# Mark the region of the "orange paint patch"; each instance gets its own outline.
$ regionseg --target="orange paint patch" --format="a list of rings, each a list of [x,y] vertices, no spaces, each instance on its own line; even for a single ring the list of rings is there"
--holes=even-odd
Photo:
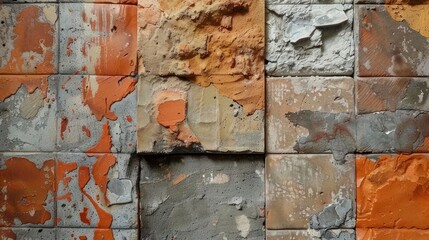
[[[85,152],[90,153],[95,153],[99,152],[106,153],[111,152],[112,143],[112,139],[111,139],[109,122],[106,122],[103,126],[102,132],[99,140],[97,144],[90,148]]]
[[[134,120],[132,118],[129,114],[127,117],[126,115],[126,120],[130,123]]]
[[[414,4],[415,1],[411,0],[387,0],[385,7],[387,11],[394,20],[399,22],[404,21],[408,22],[409,27],[419,33],[424,37],[429,38],[429,24],[428,26],[429,20],[429,1],[425,0],[420,0],[419,4]]]
[[[410,155],[398,155],[392,156],[384,155],[379,157],[376,163],[365,157],[358,157],[356,161],[357,179],[357,227],[362,228],[414,228],[425,229],[429,228],[429,159],[427,155],[415,154]]]
[[[95,229],[94,232],[94,240],[115,240],[113,233],[111,229]]]
[[[186,101],[184,100],[174,100],[172,101],[167,101],[160,104],[159,103],[158,110],[158,115],[157,119],[158,123],[165,127],[170,129],[175,132],[179,129],[177,125],[185,120],[186,116]]]
[[[361,229],[356,229],[357,240],[425,240],[429,239],[429,230],[411,229]]]
[[[114,112],[111,111],[112,104],[120,101],[131,93],[135,90],[135,86],[137,82],[134,78],[128,77],[120,77],[92,76],[94,77],[84,78],[82,82],[82,102],[89,107],[92,112],[99,122],[103,117],[112,120],[117,120],[117,117]]]
[[[188,177],[184,174],[181,174],[175,178],[172,182],[173,185],[177,185],[178,184],[187,178]]]
[[[54,192],[54,160],[46,160],[41,168],[37,168],[36,164],[26,158],[18,157],[13,157],[5,161],[5,169],[0,170],[0,189],[5,189],[7,197],[0,197],[0,208],[5,210],[0,212],[0,225],[7,226],[12,226],[16,218],[23,224],[31,223],[32,224],[43,224],[52,218],[51,213],[45,209],[46,204],[46,200],[49,194]]]
[[[27,92],[31,95],[37,89],[41,90],[42,94],[45,98],[47,97],[48,81],[48,76],[32,76],[16,75],[18,76],[10,75],[0,76],[0,101],[4,101],[4,100],[17,92],[21,86],[24,86]]]
[[[87,137],[91,137],[91,132],[86,126],[82,126],[82,130],[85,134]]]
[[[97,159],[94,165],[93,164],[92,175],[93,175],[95,184],[98,186],[103,194],[105,203],[109,205],[109,201],[106,194],[107,189],[108,177],[108,173],[111,167],[113,167],[116,163],[116,157],[112,154],[105,154],[101,155],[96,155]]]
[[[64,140],[64,133],[67,129],[68,125],[68,119],[66,118],[62,118],[61,120],[60,135],[61,139]]]
[[[11,228],[0,228],[0,239],[11,240],[15,240],[17,236],[16,235]]]
[[[81,211],[79,215],[80,215],[80,220],[81,218],[82,223],[84,223],[88,225],[90,225],[90,221],[91,222],[87,215],[88,215],[88,210],[90,210],[86,207],[84,207],[82,211]]]

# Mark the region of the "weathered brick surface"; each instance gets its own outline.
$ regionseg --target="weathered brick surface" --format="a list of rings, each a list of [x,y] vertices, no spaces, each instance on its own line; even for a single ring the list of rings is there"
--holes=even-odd
[[[268,155],[266,159],[266,175],[267,229],[302,229],[309,228],[317,230],[336,228],[353,228],[355,225],[355,179],[354,156],[348,154],[346,163],[338,164],[331,155],[292,155]]]
[[[352,27],[353,17],[353,8],[351,4],[322,4],[308,5],[267,5],[267,30],[266,71],[269,76],[277,76],[298,75],[302,76],[317,75],[352,75],[353,71],[354,57],[354,47]]]
[[[355,240],[355,231],[350,229],[333,229],[321,232],[311,230],[293,230],[271,231],[267,231],[266,239],[269,240],[313,240],[317,239],[328,240]]]
[[[54,4],[2,4],[0,7],[0,74],[49,74],[56,73],[58,69],[58,21],[58,7]]]
[[[141,201],[141,235],[142,239],[220,239],[224,238],[231,239],[263,239],[264,233],[263,227],[264,207],[264,171],[263,156],[207,156],[198,155],[192,156],[148,157],[141,160],[142,168],[140,181]]]

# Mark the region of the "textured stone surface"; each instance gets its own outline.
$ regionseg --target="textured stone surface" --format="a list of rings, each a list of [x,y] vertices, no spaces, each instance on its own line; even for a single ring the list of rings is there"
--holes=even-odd
[[[57,77],[40,75],[36,76],[12,75],[0,75],[0,151],[55,151],[55,138],[56,125],[55,115],[56,111],[56,101]]]
[[[429,76],[429,43],[428,39],[429,35],[429,31],[427,26],[429,5],[361,5],[356,8],[357,13],[358,33],[359,34],[358,41],[358,60],[357,67],[359,76]]]
[[[56,239],[56,234],[57,230],[53,228],[0,228],[0,239],[15,240],[27,239],[36,240],[45,240]]]
[[[57,136],[58,149],[62,151],[85,152],[123,152],[127,153],[135,151],[136,141],[136,126],[137,122],[136,109],[136,89],[137,80],[130,77],[73,75],[75,76],[62,76],[59,83],[57,125],[58,125]],[[96,146],[103,143],[104,147],[98,147]]]
[[[429,92],[429,78],[407,78],[402,77],[398,78],[357,78],[356,95],[357,109],[359,113],[368,113],[380,111],[412,110],[429,111],[429,102],[428,98]]]
[[[429,238],[429,230],[409,229],[368,229],[358,228],[356,232],[357,238],[357,240],[374,240],[397,239],[406,239],[421,240],[425,240]]]
[[[267,235],[266,239],[269,240],[319,240],[317,239],[324,240],[354,240],[356,239],[354,230],[346,229],[333,229],[325,231],[307,230],[279,230],[275,231],[271,230],[267,231]]]
[[[269,5],[267,8],[267,22],[266,27],[267,31],[266,70],[268,75],[272,76],[303,75],[351,75],[353,72],[354,56],[354,48],[352,27],[353,17],[353,9],[351,4],[323,4],[307,5],[303,5]],[[342,14],[346,21],[337,21]]]
[[[138,205],[136,185],[139,167],[137,161],[126,154],[77,154],[58,154],[57,170],[56,174],[58,183],[57,210],[57,225],[63,227],[79,227],[83,228],[87,227],[106,228],[130,228],[137,227],[138,221]],[[116,196],[123,196],[129,201],[117,201]],[[114,186],[120,184],[111,180],[119,180],[123,182],[122,186]],[[125,187],[127,182],[131,182],[132,188]]]
[[[245,108],[233,100],[222,95],[216,86],[202,87],[192,83],[188,79],[176,77],[170,77],[142,76],[139,81],[138,100],[138,152],[199,152],[203,151],[260,152],[264,151],[264,128],[263,111],[257,109],[251,115],[247,115]],[[257,101],[264,98],[259,94]]]
[[[137,7],[130,5],[108,4],[99,4],[65,3],[60,5],[60,23],[61,27],[60,42],[60,73],[73,74],[79,73],[86,74],[113,75],[126,75],[135,74],[137,66]]]
[[[54,226],[55,212],[56,205],[55,200],[55,158],[54,154],[44,153],[37,154],[11,153],[0,153],[0,190],[1,194],[0,203],[0,227],[17,226],[23,227],[26,226],[37,226],[50,227]]]
[[[296,152],[305,153],[315,153],[334,152],[337,159],[341,160],[347,152],[354,152],[355,138],[354,127],[352,119],[354,110],[353,84],[353,79],[345,77],[331,77],[327,78],[309,77],[299,77],[289,78],[271,78],[267,79],[267,150],[270,153],[292,153]]]
[[[266,159],[266,173],[267,229],[290,229],[309,228],[313,229],[352,228],[355,226],[355,179],[354,156],[348,154],[346,163],[340,164],[336,163],[331,155],[268,155]]]
[[[57,238],[58,240],[81,239],[96,240],[101,239],[122,240],[126,239],[127,240],[138,240],[138,230],[128,229],[116,229],[112,230],[108,229],[96,229],[74,228],[58,228]]]
[[[58,17],[58,9],[56,4],[16,4],[14,5],[4,4],[0,6],[0,74],[47,74],[56,73],[58,69],[58,57],[57,53],[58,49],[58,25],[57,21]]]
[[[148,157],[141,161],[142,170],[140,180],[141,202],[141,239],[243,239],[263,239],[264,233],[263,229],[264,215],[264,165],[262,156],[232,156],[192,156]]]

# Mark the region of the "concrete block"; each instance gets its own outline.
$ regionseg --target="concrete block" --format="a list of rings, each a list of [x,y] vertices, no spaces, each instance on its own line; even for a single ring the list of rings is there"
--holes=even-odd
[[[127,154],[91,154],[59,153],[57,165],[57,179],[58,183],[57,210],[58,216],[57,225],[61,227],[118,228],[136,228],[138,225],[138,203],[136,186],[139,168],[138,162]]]
[[[2,4],[0,7],[0,74],[50,74],[58,72],[58,25],[57,21],[58,17],[58,7],[54,4]]]
[[[310,5],[269,5],[267,8],[267,21],[266,25],[267,33],[266,71],[269,76],[285,76],[289,75],[298,76],[321,75],[352,75],[354,62],[354,46],[352,26],[353,20],[353,5],[349,4],[320,4]]]
[[[267,229],[275,229],[279,230],[292,229],[305,229],[309,228],[318,230],[322,230],[337,228],[354,228],[355,224],[355,168],[353,155],[348,155],[346,162],[340,164],[335,161],[332,155],[289,155],[268,155],[266,159],[266,173]]]
[[[60,42],[60,72],[64,74],[74,74],[78,73],[85,74],[110,75],[131,75],[136,73],[137,62],[137,7],[131,5],[109,4],[71,3],[65,3],[60,5],[60,23],[61,27]]]
[[[57,126],[58,124],[57,139],[58,149],[62,151],[85,152],[116,152],[129,153],[135,151],[136,141],[136,126],[137,122],[136,109],[136,89],[137,80],[131,77],[74,75],[72,76],[61,76],[59,86]]]
[[[53,228],[0,228],[0,239],[13,240],[29,239],[34,240],[49,240],[56,239],[56,235],[57,229]]]
[[[421,240],[425,240],[429,238],[429,230],[415,229],[391,229],[387,228],[379,229],[378,228],[370,229],[359,228],[356,230],[357,240],[374,240],[397,239],[406,239]]]
[[[80,228],[58,228],[58,234],[56,239],[60,240],[79,239],[96,240],[100,239],[119,240],[135,240],[139,239],[138,236],[138,230],[132,229],[102,229]]]
[[[218,85],[212,85],[204,87],[192,83],[193,79],[174,77],[142,76],[139,81],[138,98],[138,152],[160,153],[167,152],[264,152],[264,114],[263,110],[264,94],[255,93],[243,94],[243,100],[235,101],[224,94],[223,86],[235,92],[234,84]],[[221,78],[230,79],[230,76],[220,76]],[[240,93],[234,97],[241,97]]]
[[[429,92],[429,78],[418,78],[396,77],[394,78],[358,78],[356,87],[357,109],[360,114],[382,111],[413,110],[429,111],[429,102],[428,98]]]
[[[54,151],[56,138],[55,134],[56,128],[56,124],[55,115],[57,107],[56,102],[56,91],[58,78],[54,76],[48,76],[40,75],[36,76],[24,75],[0,75],[0,151]]]
[[[354,230],[348,229],[332,229],[330,230],[319,231],[315,230],[271,230],[267,231],[267,235],[266,239],[269,240],[327,240],[355,240],[356,238]]]
[[[429,229],[429,194],[426,189],[429,182],[429,154],[412,154],[410,155],[366,155],[358,156],[356,160],[357,204],[357,228],[380,228],[384,229],[388,228],[409,229]],[[384,237],[383,239],[416,239],[411,237],[402,238],[396,237]],[[369,231],[363,235],[378,234],[377,231],[372,233]],[[360,239],[381,239],[364,237]]]
[[[233,0],[203,1],[197,1],[191,2],[179,0],[140,0],[139,5],[139,62],[140,73],[156,75],[238,75],[263,77],[264,62],[264,0],[237,1]]]
[[[429,29],[427,28],[429,5],[427,4],[422,5],[414,4],[412,5],[361,5],[357,6],[356,18],[358,33],[358,50],[357,68],[359,76],[402,76],[406,77],[415,76],[429,76]]]
[[[140,182],[141,200],[141,239],[148,239],[253,239],[264,239],[264,234],[264,183],[264,168],[263,157],[255,155],[227,156],[214,155],[208,156],[199,155],[189,156],[173,156],[164,157],[145,157],[141,162],[141,175]]]
[[[1,193],[0,204],[0,227],[10,227],[14,226],[21,227],[53,227],[56,216],[55,189],[55,155],[46,153],[0,153],[0,189]],[[9,230],[9,233],[13,235]]]
[[[355,130],[353,117],[354,107],[354,83],[352,78],[344,77],[289,77],[285,78],[271,78],[267,79],[267,149],[268,153],[314,153],[335,152],[335,157],[339,160],[343,160],[344,155],[355,150]]]

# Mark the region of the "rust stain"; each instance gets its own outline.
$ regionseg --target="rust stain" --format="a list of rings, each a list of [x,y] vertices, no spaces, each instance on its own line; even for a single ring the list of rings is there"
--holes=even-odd
[[[47,97],[48,81],[48,76],[28,76],[20,75],[16,76],[12,75],[7,75],[5,76],[0,76],[0,101],[3,101],[9,97],[17,92],[21,86],[24,86],[27,92],[31,95],[37,89],[41,90],[43,97],[45,98]]]
[[[87,137],[91,137],[91,132],[86,126],[82,126],[82,130],[85,134]]]
[[[72,45],[70,44],[73,44],[75,40],[74,39],[69,37],[68,40],[66,50],[66,54],[67,56],[71,56],[72,50],[70,46]]]
[[[45,209],[48,194],[54,192],[54,160],[45,160],[41,169],[37,168],[36,164],[26,158],[20,157],[13,157],[5,160],[5,169],[0,169],[0,189],[5,189],[7,198],[4,197],[0,198],[0,209],[5,209],[5,211],[0,211],[0,225],[6,226],[10,226],[14,224],[14,220],[17,219],[23,224],[31,223],[32,224],[42,224],[51,219],[51,213]]]
[[[64,133],[67,129],[68,125],[68,119],[65,117],[64,116],[61,120],[60,135],[61,139],[64,140]]]
[[[419,33],[424,37],[429,38],[429,1],[425,0],[387,0],[385,7],[390,16],[396,21],[406,21],[411,29],[412,29]]]
[[[172,182],[173,185],[177,185],[178,184],[187,178],[187,175],[185,174],[181,174],[175,178]]]
[[[133,119],[129,114],[127,117],[126,115],[126,119],[130,124],[133,120]]]
[[[90,225],[90,221],[91,222],[87,215],[88,215],[88,210],[90,210],[86,207],[84,207],[82,211],[81,211],[79,215],[80,215],[80,220],[81,218],[82,223],[89,225]]]
[[[117,116],[111,109],[112,104],[120,101],[131,93],[135,90],[135,86],[137,82],[134,78],[129,77],[109,76],[95,76],[91,77],[87,77],[82,80],[82,102],[89,107],[92,112],[99,122],[103,117],[112,120],[117,120]]]
[[[39,16],[44,14],[40,8],[34,5],[30,5],[27,7],[23,8],[17,17],[17,23],[13,31],[15,34],[13,45],[14,47],[11,52],[9,61],[4,67],[0,67],[0,72],[21,72],[19,73],[27,72],[24,68],[26,57],[24,57],[23,53],[30,53],[32,57],[34,57],[34,53],[41,54],[43,58],[42,62],[37,64],[31,72],[55,72],[56,68],[52,63],[54,54],[52,50],[45,50],[53,47],[54,37],[54,30],[50,23],[45,22],[41,22]]]
[[[86,151],[87,153],[102,152],[106,153],[111,152],[112,143],[112,139],[111,139],[109,122],[106,122],[103,126],[101,135],[99,140],[97,144],[90,148]]]
[[[185,120],[186,116],[186,101],[181,99],[180,100],[168,101],[159,104],[158,109],[158,115],[157,119],[158,123],[165,127],[170,129],[175,132],[178,130],[178,124],[182,123]]]
[[[356,161],[357,179],[357,228],[373,227],[380,228],[414,228],[425,229],[429,227],[429,194],[429,159],[426,155],[416,154],[409,155],[397,155],[393,156],[385,155],[379,157],[376,163],[365,157],[358,157]]]

